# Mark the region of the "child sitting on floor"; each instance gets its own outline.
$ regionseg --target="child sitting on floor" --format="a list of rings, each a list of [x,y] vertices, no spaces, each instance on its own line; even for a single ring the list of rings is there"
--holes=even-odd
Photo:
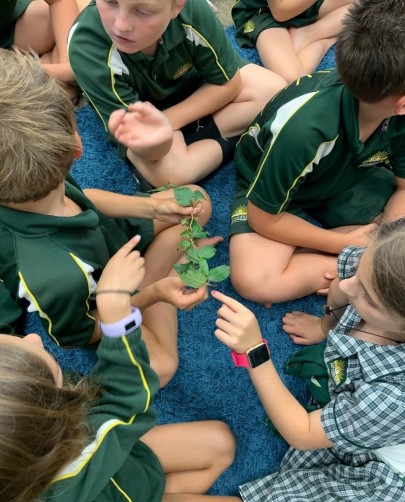
[[[162,386],[170,379],[177,367],[177,308],[189,308],[205,298],[206,287],[187,293],[179,276],[172,275],[172,265],[182,257],[177,245],[183,228],[179,220],[192,213],[203,226],[210,215],[209,196],[194,208],[183,208],[174,200],[172,190],[149,197],[128,196],[90,189],[87,193],[94,203],[70,179],[65,181],[73,160],[81,154],[80,138],[76,132],[74,110],[69,98],[57,81],[47,75],[38,62],[15,52],[2,49],[0,54],[0,134],[2,144],[0,154],[0,316],[7,332],[20,332],[24,311],[37,312],[48,335],[59,345],[89,347],[99,340],[101,333],[97,323],[97,309],[92,297],[101,273],[111,256],[133,235],[139,233],[142,237],[138,247],[146,259],[146,274],[140,286],[140,293],[132,297],[132,302],[143,310],[143,338],[148,347],[152,367],[159,375]]]
[[[378,218],[389,221],[405,215],[405,50],[405,0],[370,1],[360,0],[353,5],[346,17],[336,48],[337,70],[318,72],[301,78],[281,91],[267,105],[238,143],[235,154],[236,176],[236,195],[231,207],[230,244],[231,277],[234,287],[243,297],[266,305],[299,298],[327,288],[336,271],[336,257],[347,245],[364,245],[368,240],[369,223]]]
[[[65,383],[58,364],[44,349],[38,335],[30,334],[23,338],[0,334],[0,445],[0,500],[10,502],[29,502],[36,500],[59,502],[110,502],[114,500],[157,502],[196,502],[210,500],[217,502],[237,502],[238,498],[203,495],[233,460],[235,449],[232,433],[224,423],[216,421],[156,425],[156,413],[152,405],[158,386],[158,379],[150,367],[147,350],[141,338],[141,312],[131,306],[130,295],[120,293],[124,289],[137,290],[145,274],[143,258],[133,248],[139,241],[138,235],[124,245],[108,263],[100,279],[96,293],[103,335],[97,351],[98,361],[92,375],[94,385],[73,385]]]
[[[341,28],[341,23],[352,0],[293,0],[289,1],[275,0],[239,0],[232,6],[232,15],[236,28],[236,38],[241,46],[256,47],[263,65],[283,77],[287,82],[291,82],[315,70],[329,48],[336,42],[336,38]]]
[[[171,183],[179,185],[203,179],[221,164],[232,160],[237,138],[274,94],[286,84],[282,78],[257,65],[248,64],[237,55],[218,20],[205,0],[119,0],[112,2],[105,0],[93,0],[80,16],[70,32],[69,59],[77,81],[107,129],[112,112],[121,111],[115,116],[110,138],[118,144],[118,155],[128,158],[143,191]],[[161,122],[167,126],[156,130],[154,121],[147,122],[151,131],[148,140],[139,141],[138,131],[146,126],[145,120],[138,121],[139,101],[148,102],[161,111]]]
[[[338,259],[339,278],[332,283],[329,291],[327,313],[322,320],[305,314],[291,313],[284,318],[284,328],[297,343],[308,344],[321,342],[327,335],[324,363],[329,376],[330,401],[322,408],[309,413],[287,390],[271,362],[270,354],[253,313],[233,299],[214,290],[211,295],[223,303],[218,312],[216,337],[234,351],[233,356],[236,365],[246,367],[263,405],[273,424],[291,447],[287,453],[277,473],[241,486],[240,490],[244,501],[249,502],[268,500],[275,502],[289,502],[293,500],[328,501],[401,501],[405,490],[404,438],[405,434],[405,255],[405,218],[379,226],[367,248],[348,247],[343,250]]]

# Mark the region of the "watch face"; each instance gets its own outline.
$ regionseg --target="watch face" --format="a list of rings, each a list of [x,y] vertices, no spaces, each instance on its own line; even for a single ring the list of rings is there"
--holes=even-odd
[[[254,368],[269,360],[270,358],[269,350],[265,343],[251,350],[247,353],[247,355],[250,365],[251,368]]]

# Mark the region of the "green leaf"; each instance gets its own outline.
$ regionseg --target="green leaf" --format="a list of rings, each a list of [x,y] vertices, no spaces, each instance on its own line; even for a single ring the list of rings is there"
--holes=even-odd
[[[161,192],[166,191],[172,188],[174,188],[177,186],[171,183],[166,184],[168,185],[164,185],[148,191],[150,193]]]
[[[215,247],[213,246],[205,246],[201,248],[200,248],[197,253],[199,258],[208,259],[212,258],[216,253],[217,251]]]
[[[181,225],[186,226],[190,225],[189,224],[189,220],[190,222],[189,218],[184,218],[180,220]]]
[[[189,269],[191,264],[190,262],[188,263],[176,263],[173,268],[174,268],[176,272],[180,275],[182,275],[186,273]]]
[[[207,260],[203,259],[201,259],[199,263],[200,268],[203,273],[208,277],[209,272],[209,268]]]
[[[188,187],[176,187],[174,190],[174,194],[175,198],[179,205],[186,207],[192,205],[193,199],[193,191]]]
[[[182,281],[188,286],[193,288],[197,288],[207,283],[208,279],[206,275],[200,270],[188,270],[187,273],[181,276]]]
[[[184,230],[180,235],[181,237],[189,239],[193,237],[191,231],[188,229]]]
[[[208,276],[209,281],[212,282],[220,282],[226,279],[229,275],[230,271],[230,267],[226,265],[221,265],[210,270]]]
[[[193,247],[190,247],[187,252],[186,256],[189,260],[190,261],[194,263],[198,263],[199,262],[199,258],[197,249]]]
[[[206,199],[200,190],[195,190],[193,193],[194,198],[194,202],[199,202],[201,200]]]
[[[188,250],[191,246],[191,243],[187,240],[183,240],[179,242],[178,247],[180,250],[184,251]]]

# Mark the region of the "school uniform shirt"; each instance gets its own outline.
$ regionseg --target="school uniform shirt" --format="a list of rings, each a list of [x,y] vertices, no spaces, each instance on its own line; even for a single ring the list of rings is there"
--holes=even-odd
[[[236,39],[241,46],[254,47],[261,32],[270,28],[276,28],[299,27],[314,23],[317,19],[319,15],[319,10],[324,0],[317,0],[307,9],[298,15],[284,22],[279,22],[275,20],[268,5],[267,0],[239,0],[232,6],[231,13],[236,29]]]
[[[99,212],[91,202],[78,188],[66,181],[65,194],[82,208],[82,212],[76,216],[68,217],[52,216],[21,211],[0,206],[0,327],[3,333],[18,333],[25,310],[38,313],[46,333],[59,345],[87,346],[92,336],[95,326],[95,320],[91,312],[96,308],[95,302],[90,298],[103,269],[111,256],[134,235],[138,234],[142,235],[139,249],[142,253],[154,236],[152,221],[133,218],[111,219]]]
[[[402,500],[405,492],[404,469],[405,439],[405,345],[376,345],[353,338],[348,333],[362,320],[354,308],[349,306],[335,329],[329,332],[324,358],[329,375],[329,389],[332,400],[321,410],[321,422],[328,439],[334,443],[335,447],[308,451],[302,451],[290,448],[285,456],[277,473],[244,485],[240,489],[244,501],[254,502],[307,500],[320,502],[333,501],[389,502]],[[354,275],[364,248],[347,247],[339,254],[338,264],[339,278],[344,279]]]
[[[91,408],[88,417],[90,438],[79,456],[59,472],[44,495],[43,501],[54,502],[161,502],[165,485],[165,475],[155,454],[139,439],[156,424],[156,412],[151,406],[158,387],[158,378],[149,365],[149,359],[145,345],[141,339],[141,331],[138,329],[128,335],[117,338],[109,338],[103,335],[97,351],[98,362],[91,375],[101,387],[101,395]]]
[[[18,18],[27,8],[32,1],[33,0],[0,0],[0,47],[5,48],[9,48],[13,45],[14,39],[15,22]]]
[[[343,85],[336,70],[319,72],[303,77],[292,83],[270,101],[242,137],[236,149],[235,160],[237,175],[237,197],[245,197],[261,209],[271,214],[290,212],[304,218],[309,214],[326,227],[368,222],[383,210],[384,206],[396,187],[393,175],[405,179],[405,116],[394,116],[385,120],[364,143],[360,139],[358,116],[359,101]]]
[[[105,32],[94,0],[81,14],[71,29],[68,46],[69,60],[77,81],[102,120],[106,129],[110,115],[115,110],[127,107],[138,100],[150,102],[160,109],[164,109],[184,99],[205,83],[220,85],[227,83],[245,63],[236,53],[227,38],[223,28],[205,0],[188,0],[178,16],[171,20],[166,30],[159,41],[155,56],[147,56],[142,53],[127,54],[119,51]],[[120,155],[125,156],[127,148],[122,146],[117,150]]]

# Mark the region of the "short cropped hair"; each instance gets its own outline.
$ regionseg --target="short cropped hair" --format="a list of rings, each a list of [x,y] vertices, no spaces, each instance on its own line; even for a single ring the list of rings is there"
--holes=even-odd
[[[58,186],[64,179],[70,168],[74,158],[75,138],[75,120],[74,109],[69,96],[60,83],[46,74],[35,55],[0,49],[0,203],[20,203],[42,199]]]
[[[343,28],[338,38],[336,50],[336,59],[337,69],[346,87],[361,101],[369,103],[375,103],[390,97],[405,96],[405,0],[357,0],[351,7],[343,22]]]

